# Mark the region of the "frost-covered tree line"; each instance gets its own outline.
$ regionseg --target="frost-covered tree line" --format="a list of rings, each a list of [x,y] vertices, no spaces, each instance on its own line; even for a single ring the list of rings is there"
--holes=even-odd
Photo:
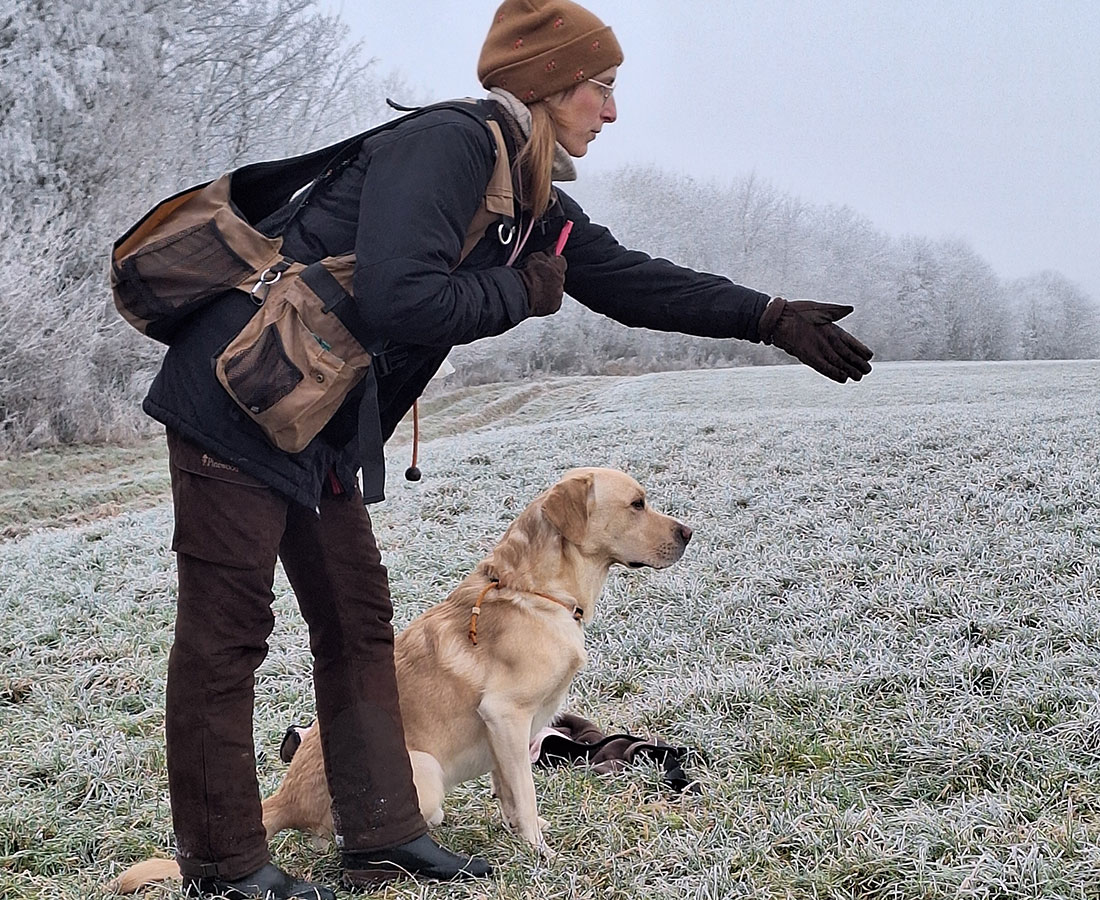
[[[290,155],[369,127],[390,115],[383,99],[421,100],[398,77],[378,72],[362,45],[350,41],[343,23],[312,0],[17,0],[0,11],[0,304],[0,449],[9,450],[66,442],[122,439],[149,427],[138,406],[164,348],[132,331],[112,310],[107,283],[107,255],[112,241],[158,199],[247,161]],[[1095,357],[1097,350],[1097,308],[1091,299],[1055,272],[1006,283],[964,243],[890,238],[849,209],[810,206],[751,176],[720,186],[652,169],[631,168],[578,185],[578,198],[626,244],[778,294],[814,297],[856,305],[852,326],[885,359]],[[557,316],[525,323],[507,336],[456,350],[454,383],[473,383],[549,373],[613,373],[778,361],[784,356],[769,348],[626,329],[568,302]]]

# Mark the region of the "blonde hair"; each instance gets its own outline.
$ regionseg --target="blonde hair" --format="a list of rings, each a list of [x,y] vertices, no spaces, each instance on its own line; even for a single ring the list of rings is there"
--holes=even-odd
[[[535,219],[541,217],[549,207],[552,183],[552,172],[557,143],[555,123],[549,107],[543,99],[528,105],[532,117],[530,135],[517,159],[523,188],[523,196]]]

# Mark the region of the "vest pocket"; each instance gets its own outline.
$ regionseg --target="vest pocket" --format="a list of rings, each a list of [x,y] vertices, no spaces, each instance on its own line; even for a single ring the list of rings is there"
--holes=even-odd
[[[216,376],[235,402],[262,430],[274,446],[286,452],[294,453],[302,451],[324,426],[365,373],[370,357],[345,359],[333,352],[333,343],[319,332],[317,323],[309,322],[299,305],[303,294],[301,282],[295,277],[292,290],[272,293],[261,308],[215,360]],[[335,320],[334,316],[321,312],[318,304],[307,312]]]
[[[287,396],[299,385],[305,376],[285,352],[277,323],[273,323],[264,328],[255,342],[242,348],[225,361],[224,371],[226,379],[236,400],[249,412],[255,415],[263,413]]]
[[[254,266],[241,258],[227,243],[212,219],[174,233],[144,247],[116,266],[114,289],[129,312],[145,320],[156,321],[166,318],[177,320],[202,306],[214,296],[236,286],[253,271]]]

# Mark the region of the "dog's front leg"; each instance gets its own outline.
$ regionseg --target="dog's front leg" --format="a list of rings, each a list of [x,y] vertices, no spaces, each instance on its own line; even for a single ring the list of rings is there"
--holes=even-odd
[[[498,787],[498,775],[495,766],[490,775],[490,782],[491,798],[499,800],[500,795],[500,791]],[[550,827],[548,821],[539,814],[538,822],[540,833],[547,831]]]
[[[530,843],[546,856],[553,856],[541,833],[535,790],[528,750],[531,730],[532,716],[508,702],[496,702],[487,697],[480,704],[479,713],[486,724],[493,761],[492,781],[501,806],[503,819],[508,828]]]

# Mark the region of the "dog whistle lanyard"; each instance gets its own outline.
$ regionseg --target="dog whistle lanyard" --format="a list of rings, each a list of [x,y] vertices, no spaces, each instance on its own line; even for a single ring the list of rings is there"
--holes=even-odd
[[[533,215],[528,225],[521,238],[516,243],[505,265],[510,268],[518,257],[526,243],[533,229],[534,221]],[[519,234],[519,226],[512,224],[509,229],[507,241],[505,240],[504,231],[504,223],[502,222],[498,230],[498,236],[502,244],[506,246]]]
[[[472,644],[477,645],[477,624],[483,600],[492,589],[500,587],[499,582],[492,579],[480,593],[475,604],[471,610],[471,619],[468,634]],[[583,628],[583,611],[579,605],[571,604],[550,595],[531,590],[516,590],[517,593],[534,595],[553,602],[567,609],[571,609],[573,619]]]

